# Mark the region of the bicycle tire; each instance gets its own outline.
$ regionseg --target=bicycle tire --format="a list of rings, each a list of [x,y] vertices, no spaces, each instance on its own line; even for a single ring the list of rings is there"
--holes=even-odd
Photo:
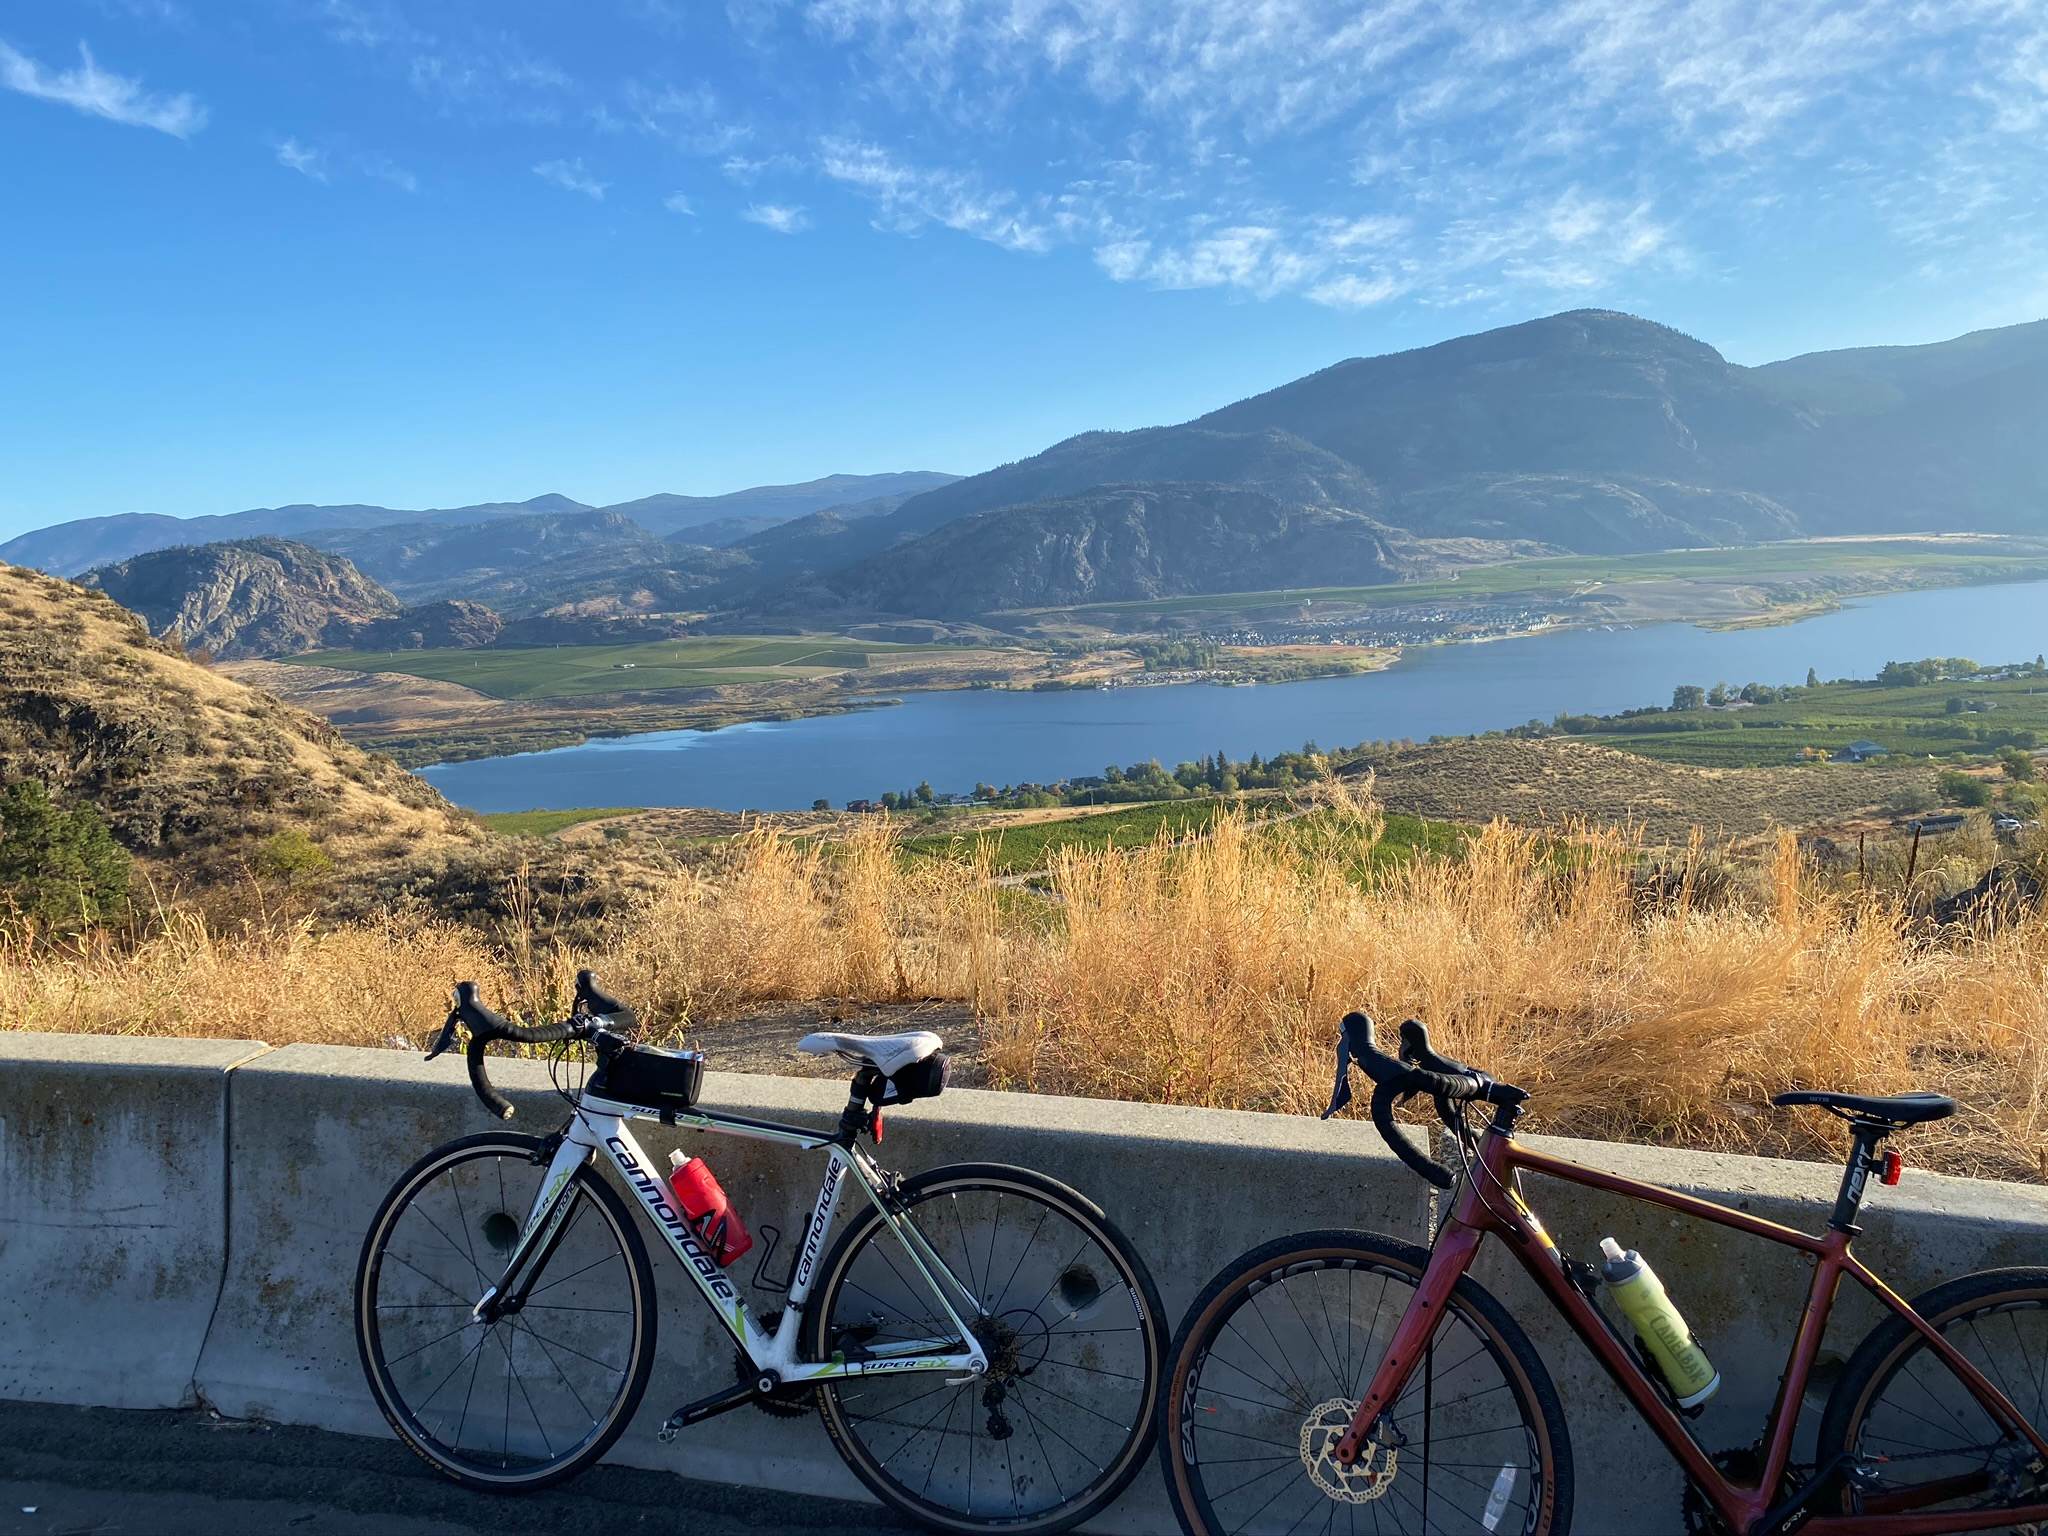
[[[1083,1487],[1044,1510],[1013,1515],[971,1513],[974,1482],[970,1464],[967,1512],[914,1495],[861,1435],[858,1418],[848,1411],[846,1397],[864,1378],[821,1382],[818,1392],[819,1410],[836,1450],[863,1483],[888,1506],[932,1529],[959,1533],[999,1531],[1038,1536],[1067,1530],[1099,1513],[1127,1487],[1147,1458],[1154,1429],[1153,1404],[1163,1369],[1165,1333],[1161,1305],[1148,1269],[1124,1236],[1094,1204],[1065,1185],[1027,1169],[970,1162],[932,1169],[903,1182],[898,1192],[900,1207],[912,1210],[952,1193],[997,1191],[1021,1204],[1035,1201],[1058,1212],[1107,1256],[1133,1309],[1129,1326],[1122,1323],[1122,1297],[1109,1314],[1119,1319],[1115,1333],[1130,1332],[1143,1366],[1132,1397],[1132,1423],[1111,1461]],[[821,1263],[817,1299],[810,1312],[808,1343],[813,1358],[826,1358],[834,1351],[833,1328],[842,1289],[857,1287],[849,1278],[855,1262],[884,1226],[872,1205],[845,1227]],[[989,1382],[1001,1382],[1004,1368],[998,1364],[975,1390],[977,1401]],[[1106,1299],[1119,1288],[1103,1286],[1098,1294]],[[974,1437],[974,1413],[970,1407],[968,1438]],[[1012,1381],[1034,1374],[1020,1368]]]
[[[1428,1264],[1428,1250],[1385,1235],[1353,1230],[1320,1230],[1275,1239],[1245,1253],[1215,1276],[1191,1306],[1174,1340],[1167,1388],[1159,1403],[1159,1453],[1170,1500],[1185,1536],[1226,1536],[1234,1527],[1214,1513],[1214,1500],[1251,1486],[1242,1482],[1224,1494],[1212,1494],[1203,1477],[1195,1411],[1210,1354],[1253,1299],[1312,1273],[1347,1273],[1347,1301],[1356,1295],[1358,1274],[1383,1276],[1372,1331],[1363,1338],[1355,1369],[1347,1357],[1341,1369],[1324,1356],[1317,1364],[1332,1367],[1338,1383],[1337,1400],[1355,1405],[1354,1391],[1368,1377],[1369,1353],[1384,1314],[1389,1334],[1400,1307],[1385,1308],[1387,1288],[1397,1280],[1412,1289]],[[1501,1303],[1468,1276],[1460,1278],[1446,1311],[1475,1335],[1515,1398],[1540,1476],[1535,1497],[1523,1496],[1522,1536],[1561,1536],[1570,1530],[1574,1489],[1570,1434],[1555,1387],[1535,1348]],[[1329,1405],[1265,1404],[1245,1396],[1259,1411],[1301,1416],[1300,1446],[1310,1444],[1311,1421]],[[1395,1514],[1381,1494],[1371,1494],[1372,1531],[1384,1533]],[[1274,1441],[1283,1454],[1243,1459],[1272,1461],[1288,1487],[1289,1443]],[[1301,1481],[1310,1485],[1309,1510],[1317,1509],[1315,1471],[1302,1451]],[[1312,1375],[1283,1379],[1305,1402],[1315,1391]],[[1438,1532],[1459,1528],[1430,1516],[1425,1502],[1420,1529]],[[1498,1534],[1497,1528],[1475,1520],[1469,1528]],[[1520,1479],[1507,1478],[1505,1464],[1498,1475],[1512,1490]],[[1400,1488],[1398,1466],[1386,1492]],[[1343,1505],[1324,1490],[1333,1511]],[[1299,1529],[1325,1529],[1311,1520]],[[1211,1426],[1209,1434],[1233,1433]],[[1313,1328],[1304,1318],[1304,1338]]]
[[[461,1164],[494,1155],[545,1169],[551,1150],[539,1137],[487,1131],[448,1143],[422,1156],[389,1190],[366,1234],[357,1269],[354,1312],[359,1353],[373,1397],[396,1435],[436,1472],[469,1489],[496,1492],[536,1491],[565,1481],[598,1462],[628,1426],[643,1397],[655,1357],[658,1309],[651,1265],[630,1206],[588,1161],[572,1176],[572,1197],[591,1201],[626,1261],[625,1287],[632,1303],[631,1343],[619,1390],[601,1421],[569,1454],[515,1473],[508,1467],[496,1470],[436,1440],[423,1421],[423,1407],[409,1402],[395,1380],[384,1350],[379,1298],[386,1247],[414,1199]],[[511,1387],[516,1376],[510,1345],[506,1345],[508,1416]],[[569,1237],[574,1217],[560,1236]]]
[[[1820,1464],[1826,1466],[1839,1454],[1861,1461],[1874,1412],[1883,1406],[1887,1389],[1903,1375],[1912,1385],[1915,1407],[1901,1411],[1916,1422],[1907,1430],[1907,1451],[1880,1464],[1897,1468],[1915,1462],[1931,1473],[1939,1460],[1968,1464],[1973,1453],[1966,1447],[1952,1451],[1927,1442],[1969,1435],[1973,1411],[1988,1430],[1992,1422],[1946,1365],[1933,1356],[1925,1338],[1903,1318],[1892,1313],[1874,1327],[1854,1351],[1830,1395],[1815,1442]],[[1986,1373],[2038,1430],[2048,1421],[2048,1267],[2013,1267],[1972,1272],[1946,1282],[1913,1299],[1913,1311],[1944,1333],[1969,1329],[1973,1337],[1951,1340]],[[1844,1477],[1839,1489],[1842,1512],[1858,1514],[1878,1489]],[[2030,1335],[2038,1347],[2025,1362],[2026,1380],[2000,1363],[2007,1331],[2023,1351]],[[2037,1474],[2031,1502],[2048,1502],[2048,1478]],[[1978,1320],[2003,1316],[2009,1329],[1994,1328],[1988,1340]],[[1877,1474],[1897,1492],[1912,1487],[1910,1480]],[[2033,1456],[2030,1450],[2013,1455],[2012,1476]],[[1960,1396],[1944,1403],[1936,1389],[1944,1385]],[[1915,1362],[1925,1359],[1927,1369],[1916,1373]],[[1975,1506],[1982,1510],[2002,1507],[1996,1502]],[[1879,1434],[1890,1433],[1889,1420]]]

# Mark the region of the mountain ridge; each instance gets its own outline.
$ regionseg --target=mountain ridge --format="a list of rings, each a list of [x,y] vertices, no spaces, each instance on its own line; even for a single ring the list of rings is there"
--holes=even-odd
[[[293,504],[184,518],[146,512],[124,513],[52,523],[0,542],[0,561],[26,565],[64,576],[162,548],[228,541],[238,537],[296,537],[324,532],[409,524],[463,525],[503,518],[555,513],[614,512],[633,518],[654,534],[753,511],[761,515],[799,516],[840,501],[858,501],[946,482],[956,477],[938,471],[903,471],[866,475],[837,474],[795,484],[758,486],[713,496],[658,495],[598,508],[553,491],[520,502],[490,501],[444,509],[397,509],[369,504]]]
[[[1823,535],[1933,531],[2024,532],[2048,527],[2048,321],[1917,346],[1808,354],[1753,368],[1732,364],[1708,343],[1644,317],[1590,308],[1531,319],[1399,352],[1347,359],[1173,425],[1074,434],[1034,454],[962,479],[929,472],[826,479],[705,499],[662,495],[609,507],[505,505],[451,533],[448,513],[391,526],[307,535],[355,551],[413,598],[475,598],[526,610],[571,603],[622,616],[705,612],[731,621],[815,615],[959,618],[962,603],[1084,590],[1089,601],[1242,589],[1252,570],[1273,586],[1317,584],[1333,565],[1384,581],[1451,564],[1530,553],[1621,554]],[[1187,536],[1207,561],[1185,562],[1158,542]],[[447,552],[432,579],[413,580],[427,546]],[[884,494],[833,501],[881,485]]]

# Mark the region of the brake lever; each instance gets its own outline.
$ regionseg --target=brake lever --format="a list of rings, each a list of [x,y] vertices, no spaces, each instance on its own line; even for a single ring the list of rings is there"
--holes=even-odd
[[[431,1061],[455,1047],[459,1042],[459,1013],[452,1009],[445,1021],[437,1039],[426,1054],[425,1060]]]

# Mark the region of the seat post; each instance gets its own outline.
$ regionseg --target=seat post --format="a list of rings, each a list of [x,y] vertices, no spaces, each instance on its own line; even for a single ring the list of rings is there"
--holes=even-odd
[[[1894,1128],[1877,1122],[1860,1120],[1851,1120],[1852,1148],[1828,1223],[1829,1228],[1853,1235],[1861,1230],[1856,1223],[1870,1171],[1878,1165],[1874,1153],[1878,1143]]]

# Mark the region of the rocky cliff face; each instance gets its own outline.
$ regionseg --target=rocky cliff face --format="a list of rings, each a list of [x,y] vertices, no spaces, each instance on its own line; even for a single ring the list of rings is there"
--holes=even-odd
[[[833,575],[828,582],[835,595],[879,610],[964,615],[1003,609],[1166,597],[1218,590],[1288,585],[1297,571],[1314,570],[1329,585],[1387,582],[1416,568],[1422,541],[1355,512],[1239,486],[1156,483],[1122,486],[971,516]]]
[[[393,618],[369,621],[346,628],[346,647],[366,651],[388,651],[448,648],[472,648],[491,645],[506,627],[498,614],[484,604],[463,600],[447,600],[408,608]],[[338,643],[340,628],[330,625],[328,643]]]
[[[399,616],[402,607],[394,596],[361,574],[349,560],[286,540],[262,538],[154,551],[85,573],[78,583],[102,591],[146,621],[152,634],[229,659],[292,654],[347,641],[356,626]]]

